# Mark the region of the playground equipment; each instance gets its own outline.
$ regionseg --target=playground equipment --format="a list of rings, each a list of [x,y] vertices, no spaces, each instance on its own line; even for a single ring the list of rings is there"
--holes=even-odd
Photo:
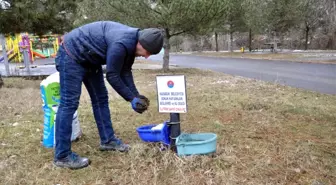
[[[46,58],[55,57],[60,44],[60,36],[56,35],[45,35],[41,37],[35,36],[31,36],[30,39],[31,37],[32,48],[33,58],[37,57],[40,58]]]
[[[26,33],[22,33],[18,34],[11,35],[6,37],[6,47],[9,52],[7,52],[7,57],[8,55],[9,62],[18,63],[23,62],[24,58],[24,49],[27,49],[29,60],[31,64],[38,58],[53,58],[55,57],[61,41],[61,35],[51,35],[35,36],[31,34]],[[0,62],[3,62],[4,56],[0,57]]]
[[[9,57],[9,60],[11,60],[17,55],[12,55],[11,55],[11,54],[12,54],[14,50],[13,49],[7,52],[7,56],[10,56],[10,54],[11,56],[12,57]],[[4,58],[4,56],[1,56],[0,58],[0,62],[3,62]]]
[[[8,36],[5,38],[6,42],[6,46],[7,50],[8,50],[7,55],[9,61],[18,62],[22,61],[23,59],[23,57],[21,53],[20,52],[20,47],[19,43],[22,42],[22,36],[20,34],[16,34],[14,35]],[[4,56],[3,55],[0,59],[0,63],[1,62],[4,60]]]

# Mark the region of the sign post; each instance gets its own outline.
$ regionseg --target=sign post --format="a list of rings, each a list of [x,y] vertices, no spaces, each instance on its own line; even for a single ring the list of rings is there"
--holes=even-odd
[[[186,81],[184,75],[157,75],[156,78],[157,86],[158,104],[158,108],[160,113],[170,113],[170,119],[168,124],[170,132],[170,137],[171,149],[176,152],[176,138],[181,134],[180,127],[180,113],[186,113],[187,111]]]

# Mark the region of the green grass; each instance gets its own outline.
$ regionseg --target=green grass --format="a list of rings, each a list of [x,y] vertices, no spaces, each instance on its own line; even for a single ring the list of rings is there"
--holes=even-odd
[[[133,112],[129,104],[122,99],[108,85],[113,125],[119,137],[132,146],[132,150],[126,154],[115,152],[102,152],[98,151],[99,137],[92,113],[89,97],[84,87],[79,109],[79,119],[84,135],[79,141],[73,143],[72,148],[76,152],[91,159],[92,163],[88,168],[74,171],[56,168],[52,166],[53,151],[40,146],[43,128],[43,114],[39,86],[40,80],[20,80],[4,77],[5,87],[0,90],[0,177],[0,184],[129,184],[310,184],[315,183],[336,184],[336,96],[317,93],[223,74],[193,69],[176,69],[169,74],[185,74],[187,79],[188,113],[181,115],[181,128],[183,132],[213,132],[218,135],[216,155],[207,156],[177,157],[172,151],[160,151],[158,146],[141,142],[135,130],[140,125],[162,122],[170,118],[168,114],[161,114],[157,112],[155,75],[164,73],[159,70],[134,70],[135,80],[140,92],[150,98],[151,106],[149,111],[141,115]]]

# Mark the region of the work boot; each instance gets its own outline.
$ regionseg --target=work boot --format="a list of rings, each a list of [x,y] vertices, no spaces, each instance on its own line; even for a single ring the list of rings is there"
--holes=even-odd
[[[130,146],[126,144],[124,144],[121,140],[117,138],[113,138],[109,143],[103,144],[100,145],[100,150],[103,151],[109,151],[109,150],[122,152],[126,152],[130,150]]]
[[[90,162],[88,158],[81,157],[77,154],[73,152],[71,154],[64,158],[59,160],[55,160],[54,163],[54,165],[58,167],[74,169],[78,169],[86,167],[90,164]]]

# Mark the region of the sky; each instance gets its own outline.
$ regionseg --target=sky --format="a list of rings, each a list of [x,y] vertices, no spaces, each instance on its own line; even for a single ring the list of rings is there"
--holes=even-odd
[[[5,8],[6,3],[8,5],[9,5],[6,1],[2,0],[0,0],[0,6],[2,9]]]

